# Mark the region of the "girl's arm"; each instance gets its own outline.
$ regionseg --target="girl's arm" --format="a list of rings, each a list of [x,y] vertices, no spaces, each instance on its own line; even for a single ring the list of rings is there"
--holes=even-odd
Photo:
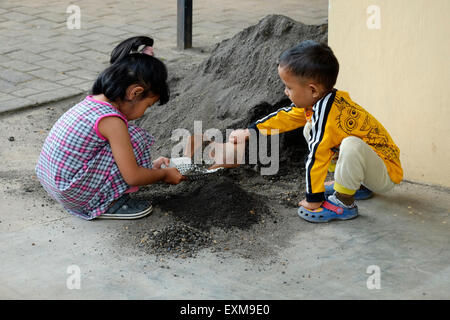
[[[172,184],[176,184],[185,179],[175,168],[153,169],[144,168],[138,165],[134,154],[127,126],[123,120],[118,117],[112,116],[110,117],[106,117],[100,120],[98,125],[98,129],[102,136],[106,138],[109,141],[114,159],[125,182],[131,186],[141,186],[151,184],[160,181]]]

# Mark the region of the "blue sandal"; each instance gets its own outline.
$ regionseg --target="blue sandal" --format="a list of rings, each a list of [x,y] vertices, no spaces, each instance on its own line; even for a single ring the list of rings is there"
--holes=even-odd
[[[98,216],[98,218],[109,219],[136,219],[141,218],[150,214],[153,208],[150,202],[143,200],[133,199],[127,194],[123,194],[108,210],[108,211]]]
[[[355,205],[349,208],[345,207],[342,207],[335,203],[329,200],[325,200],[319,209],[311,210],[307,209],[302,206],[298,209],[298,215],[303,219],[307,221],[312,222],[319,223],[328,222],[332,220],[347,220],[352,219],[358,216],[358,207]]]
[[[373,191],[370,190],[362,185],[361,185],[360,189],[358,189],[354,195],[354,199],[357,200],[365,200],[370,198],[374,195]],[[334,184],[332,185],[326,185],[325,188],[325,197],[327,197],[333,195],[335,191],[334,188]]]

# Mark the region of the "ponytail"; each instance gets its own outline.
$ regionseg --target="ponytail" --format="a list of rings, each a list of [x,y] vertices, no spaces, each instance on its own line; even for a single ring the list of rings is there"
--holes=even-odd
[[[100,73],[92,88],[93,95],[104,94],[110,101],[125,100],[126,90],[130,85],[137,84],[144,88],[143,97],[147,96],[150,92],[159,96],[159,104],[162,105],[168,102],[170,95],[169,88],[167,82],[167,69],[163,62],[151,55],[153,51],[149,50],[153,45],[153,39],[143,36],[137,36],[125,40],[115,47],[111,54],[110,62],[110,66]],[[141,45],[144,48],[140,49]]]
[[[118,44],[113,50],[111,54],[110,61],[111,65],[115,62],[120,60],[131,53],[137,53],[142,52],[145,47],[149,47],[153,47],[154,41],[152,38],[144,36],[135,36],[137,37],[132,37],[125,40]],[[138,51],[140,46],[144,46],[144,48]]]

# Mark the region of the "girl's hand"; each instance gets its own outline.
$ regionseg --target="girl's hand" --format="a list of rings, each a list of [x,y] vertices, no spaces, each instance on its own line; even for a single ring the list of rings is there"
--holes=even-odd
[[[313,210],[317,209],[321,206],[323,202],[309,202],[305,199],[303,199],[300,203],[299,201],[299,206],[303,206],[305,208],[309,210]]]
[[[250,136],[250,134],[249,129],[239,129],[232,131],[229,137],[229,142],[236,144],[240,143],[244,143]]]
[[[163,164],[167,167],[169,167],[170,161],[170,159],[165,157],[160,157],[153,161],[153,168],[156,169],[160,169],[162,164]]]
[[[161,180],[164,181],[166,183],[175,185],[176,184],[180,183],[182,181],[187,179],[185,176],[181,175],[179,171],[175,168],[165,168],[163,169],[165,174],[163,179]]]

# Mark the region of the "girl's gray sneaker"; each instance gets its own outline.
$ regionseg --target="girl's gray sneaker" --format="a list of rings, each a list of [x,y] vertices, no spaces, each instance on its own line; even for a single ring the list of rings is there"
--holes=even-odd
[[[108,210],[108,211],[98,217],[104,219],[136,219],[141,218],[148,215],[152,212],[152,206],[150,201],[143,200],[133,199],[127,194],[125,194],[117,200]]]

